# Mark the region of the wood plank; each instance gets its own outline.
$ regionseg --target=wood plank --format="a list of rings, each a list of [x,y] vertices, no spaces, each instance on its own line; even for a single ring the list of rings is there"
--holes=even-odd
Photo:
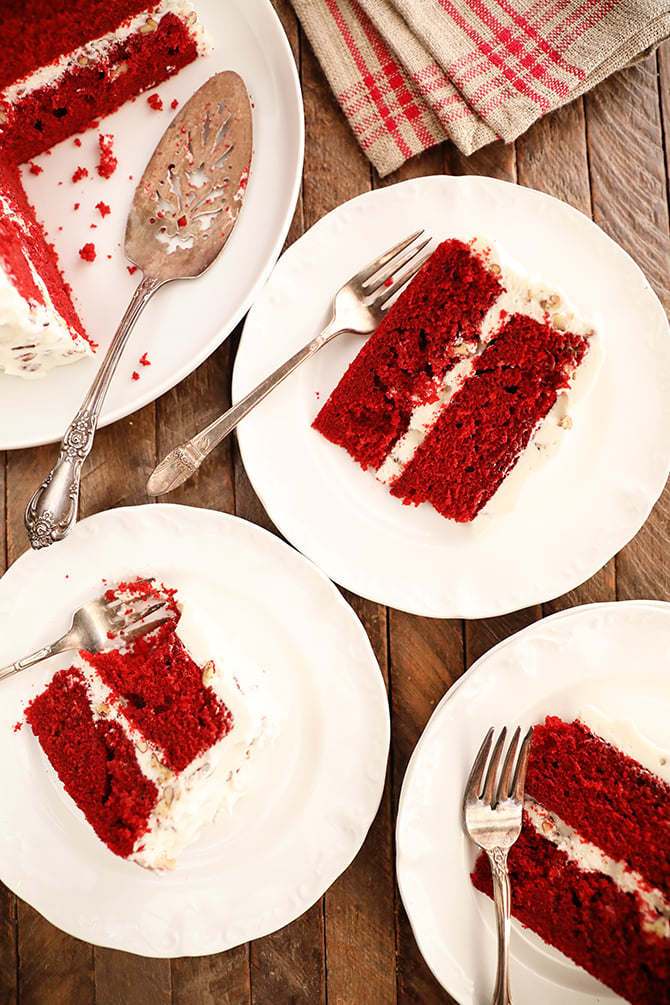
[[[578,100],[537,121],[517,142],[518,179],[521,185],[542,191],[570,205],[586,215],[591,217],[591,196],[584,101]],[[578,585],[561,597],[555,598],[543,605],[543,613],[547,615],[579,604],[609,601],[616,599],[615,561],[613,557],[605,566],[585,583]]]
[[[155,960],[120,951],[98,947],[94,949],[95,979],[95,1005],[119,1005],[127,1002],[133,1005],[168,1005],[172,1002],[170,961],[166,959]]]
[[[585,102],[588,130],[594,214],[595,221],[629,253],[642,269],[667,311],[670,307],[670,242],[667,197],[667,178],[657,76],[657,57],[651,54],[647,59],[609,79],[588,95]],[[670,599],[670,565],[667,555],[670,495],[668,486],[637,537],[617,557],[617,597],[621,600],[650,597]],[[667,72],[667,46],[663,53],[663,67]]]
[[[6,1005],[15,1005],[18,1001],[18,956],[17,933],[17,898],[4,884],[0,883],[0,1001]]]
[[[327,892],[325,902],[328,998],[337,1002],[354,1002],[358,1005],[392,1005],[395,1001],[395,959],[396,949],[394,931],[394,817],[391,799],[390,772],[387,781],[378,813],[361,850],[349,867]],[[365,628],[388,687],[387,611],[384,607],[344,591],[344,595]]]
[[[231,343],[237,336],[237,328],[211,356],[189,376],[157,401],[157,460],[162,459],[168,452],[200,431],[230,407],[230,389]],[[205,507],[229,513],[234,511],[233,440],[229,437],[212,451],[195,474],[176,490],[158,498],[157,502]]]
[[[326,1005],[323,900],[320,900],[297,920],[265,938],[254,941],[250,946],[252,1002],[257,1005]]]
[[[173,1005],[247,1005],[251,1000],[249,954],[248,946],[244,945],[220,954],[204,957],[193,958],[185,957],[172,961]]]
[[[409,759],[430,717],[442,697],[464,671],[463,624],[457,620],[423,618],[392,609],[389,613],[391,698],[393,730],[392,780],[394,799],[394,814],[397,814],[398,799]],[[452,1000],[438,984],[419,952],[403,905],[398,895],[396,911],[397,949],[397,998],[399,1005],[436,1005]]]
[[[95,996],[93,965],[93,950],[91,946],[62,932],[48,922],[33,908],[23,901],[18,900],[19,951],[19,984],[21,1005],[73,1005],[95,1005]]]

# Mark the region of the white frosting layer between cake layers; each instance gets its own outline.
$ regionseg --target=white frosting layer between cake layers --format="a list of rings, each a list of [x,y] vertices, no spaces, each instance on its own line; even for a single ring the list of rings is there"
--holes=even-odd
[[[193,588],[186,592],[180,588],[178,598],[181,615],[177,633],[195,662],[203,667],[203,679],[232,713],[233,725],[229,733],[198,757],[183,771],[175,773],[161,762],[161,752],[127,721],[105,686],[89,666],[82,669],[88,683],[90,701],[95,716],[116,720],[134,745],[138,762],[143,772],[158,787],[159,795],[150,817],[148,832],[139,838],[130,859],[147,868],[160,871],[174,868],[176,855],[186,846],[192,843],[220,811],[229,811],[247,789],[246,767],[257,749],[274,737],[278,725],[265,673],[231,645],[212,619],[202,613],[207,609],[207,601]]]
[[[43,304],[31,303],[21,296],[10,277],[0,265],[0,370],[12,375],[30,378],[43,376],[56,366],[63,365],[93,354],[91,347],[86,340],[69,326],[52,304],[47,288],[37,271],[30,265],[32,278],[43,299]],[[11,218],[29,240],[24,223],[13,211],[9,200],[0,192],[0,213],[6,218]]]
[[[434,384],[434,400],[429,403],[418,401],[411,415],[408,430],[396,441],[375,476],[385,484],[392,485],[406,467],[453,396],[473,373],[478,356],[505,322],[505,318],[517,314],[527,315],[539,322],[549,321],[559,330],[568,330],[588,338],[589,346],[586,356],[546,417],[534,430],[528,445],[501,486],[483,510],[482,514],[495,515],[511,511],[528,476],[558,451],[568,430],[572,428],[572,413],[595,380],[603,358],[602,340],[597,324],[582,317],[561,292],[542,281],[526,274],[492,242],[479,237],[469,242],[473,252],[487,268],[500,278],[504,291],[488,311],[482,323],[478,346],[473,342],[462,342],[463,359]]]
[[[634,895],[640,912],[641,930],[652,932],[659,937],[670,940],[670,903],[660,890],[651,886],[647,880],[624,861],[618,861],[609,856],[599,847],[587,841],[557,815],[549,811],[526,795],[524,807],[534,829],[542,838],[552,843],[583,871],[597,872],[611,879],[621,892]]]

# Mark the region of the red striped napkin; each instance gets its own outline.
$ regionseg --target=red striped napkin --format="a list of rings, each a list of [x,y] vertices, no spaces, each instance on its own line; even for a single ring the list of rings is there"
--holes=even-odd
[[[412,156],[448,138],[466,155],[494,140],[512,141],[544,114],[574,99],[611,74],[639,58],[670,34],[670,4],[652,0],[290,0],[361,147],[381,176],[388,174]]]

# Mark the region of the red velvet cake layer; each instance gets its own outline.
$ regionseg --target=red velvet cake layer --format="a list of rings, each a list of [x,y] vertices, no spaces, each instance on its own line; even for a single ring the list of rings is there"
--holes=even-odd
[[[10,106],[1,107],[6,121],[0,127],[0,142],[7,158],[16,163],[22,163],[76,132],[81,131],[101,117],[114,111],[126,101],[144,90],[154,87],[196,58],[198,48],[183,24],[174,14],[165,14],[153,31],[135,33],[110,48],[102,62],[88,62],[85,58],[54,85],[47,85],[28,93]],[[84,39],[97,37],[86,33]],[[135,4],[128,7],[135,14]]]
[[[576,370],[586,355],[593,332],[574,314],[557,291],[501,265],[496,250],[477,239],[467,243],[452,238],[441,243],[362,348],[316,416],[312,426],[334,444],[341,446],[364,468],[372,468],[394,496],[409,504],[429,503],[443,516],[463,523],[473,520],[497,491],[554,407],[561,392],[569,390]],[[551,418],[553,443],[560,439],[553,429],[559,422],[557,411]]]
[[[512,892],[512,910],[515,917],[605,985],[634,1005],[670,1005],[670,947],[667,940],[640,930],[640,911],[634,894],[621,892],[608,878],[598,873],[581,871],[561,850],[539,837],[526,821],[521,837],[510,851],[509,858]],[[492,897],[490,866],[486,857],[478,859],[473,878],[475,887]]]
[[[232,727],[232,716],[210,688],[205,687],[202,680],[203,670],[194,662],[174,632],[174,623],[168,623],[152,634],[135,642],[131,651],[111,650],[94,655],[81,653],[105,684],[124,700],[124,715],[146,738],[159,746],[164,752],[166,765],[176,771],[185,769],[197,755],[227,734]]]
[[[46,237],[25,194],[17,171],[0,158],[0,206],[4,210],[0,214],[0,265],[12,279],[18,292],[32,304],[44,304],[44,296],[35,281],[34,272],[40,276],[49,290],[52,304],[67,324],[83,337],[87,337],[59,271],[55,250],[47,241]],[[30,352],[31,346],[26,345],[26,354]]]
[[[57,671],[48,688],[32,701],[26,712],[26,717],[66,791],[82,811],[100,839],[116,854],[126,857],[132,852],[136,839],[146,832],[150,814],[158,794],[156,787],[140,770],[132,744],[117,724],[103,718],[93,720],[85,685],[77,669]]]
[[[82,651],[79,655],[96,671],[88,681],[89,672],[74,666],[57,672],[45,690],[27,706],[26,719],[69,795],[80,808],[102,841],[115,853],[125,858],[142,847],[138,840],[147,834],[159,795],[157,786],[143,771],[138,760],[138,748],[153,759],[162,775],[175,777],[232,730],[234,721],[231,711],[203,679],[203,667],[197,666],[176,633],[180,615],[172,590],[140,580],[108,591],[109,598],[134,594],[167,600],[175,617],[124,648],[107,650],[94,655]],[[130,728],[130,735],[117,719],[117,712]]]
[[[427,501],[442,515],[460,522],[471,521],[493,496],[528,444],[534,431],[556,402],[559,392],[567,386],[566,374],[572,374],[586,351],[586,339],[568,332],[559,332],[549,323],[542,324],[520,313],[508,319],[499,335],[491,340],[476,361],[473,374],[454,395],[407,466],[391,486],[391,494],[408,503],[418,504]]]
[[[535,727],[526,784],[527,800],[522,834],[509,853],[513,916],[633,1005],[670,1005],[670,786],[636,761],[595,735],[581,722],[566,723],[552,715]],[[478,859],[472,877],[475,887],[492,897],[490,865],[483,854]]]
[[[365,344],[321,409],[312,426],[332,442],[345,448],[362,467],[378,467],[395,441],[407,430],[418,392],[431,394],[433,381],[442,377],[460,361],[468,348],[476,346],[481,322],[501,291],[498,281],[472,254],[468,245],[456,240],[448,240],[439,245],[419,275],[403,292],[385,318]]]
[[[0,16],[2,24],[4,50],[0,68],[0,89],[58,58],[61,54],[71,52],[88,41],[114,31],[119,25],[146,8],[147,4],[141,0],[105,0],[104,4],[96,0],[20,0],[0,0]]]
[[[580,722],[568,723],[550,715],[534,732],[526,789],[527,793],[548,810],[552,810],[590,842],[597,845],[613,858],[625,860],[670,897],[670,785],[644,768],[639,763],[596,736]],[[667,835],[667,840],[659,842],[659,835]]]

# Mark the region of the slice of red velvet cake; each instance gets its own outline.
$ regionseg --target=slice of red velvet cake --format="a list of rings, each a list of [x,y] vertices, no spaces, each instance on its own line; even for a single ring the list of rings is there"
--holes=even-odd
[[[103,4],[90,0],[23,0],[22,4],[0,0],[0,25],[4,42],[0,69],[0,212],[3,217],[0,246],[0,370],[26,377],[42,375],[53,367],[91,354],[91,345],[58,269],[55,253],[27,201],[15,168],[65,138],[88,127],[142,91],[157,85],[210,48],[191,5],[182,0],[165,0],[148,4],[139,0],[109,0]]]
[[[407,503],[429,502],[441,515],[463,523],[473,520],[493,497],[532,442],[539,453],[550,454],[565,430],[573,424],[567,407],[575,376],[587,357],[595,358],[593,326],[580,320],[557,291],[527,278],[505,264],[494,247],[479,240],[466,243],[453,239],[442,242],[360,351],[314,420],[313,426],[330,441],[345,448],[364,468],[372,468],[393,494]]]
[[[176,601],[173,592],[164,588],[160,594],[169,598],[173,619],[124,648],[107,650],[95,655],[83,653],[73,666],[56,672],[48,686],[27,707],[26,718],[65,789],[99,837],[115,854],[157,871],[173,868],[176,854],[194,840],[224,805],[230,807],[244,790],[243,770],[258,745],[270,735],[267,690],[262,673],[239,655],[234,656],[227,641],[221,639],[215,625],[203,618],[197,592],[181,589]],[[130,594],[147,585],[125,585],[120,589]]]
[[[633,1005],[668,1005],[670,1001],[670,784],[578,720],[569,724],[552,716],[535,728],[526,784],[523,834],[509,852],[513,914],[525,925]],[[473,877],[474,886],[491,896],[490,868],[485,858],[478,858]]]

